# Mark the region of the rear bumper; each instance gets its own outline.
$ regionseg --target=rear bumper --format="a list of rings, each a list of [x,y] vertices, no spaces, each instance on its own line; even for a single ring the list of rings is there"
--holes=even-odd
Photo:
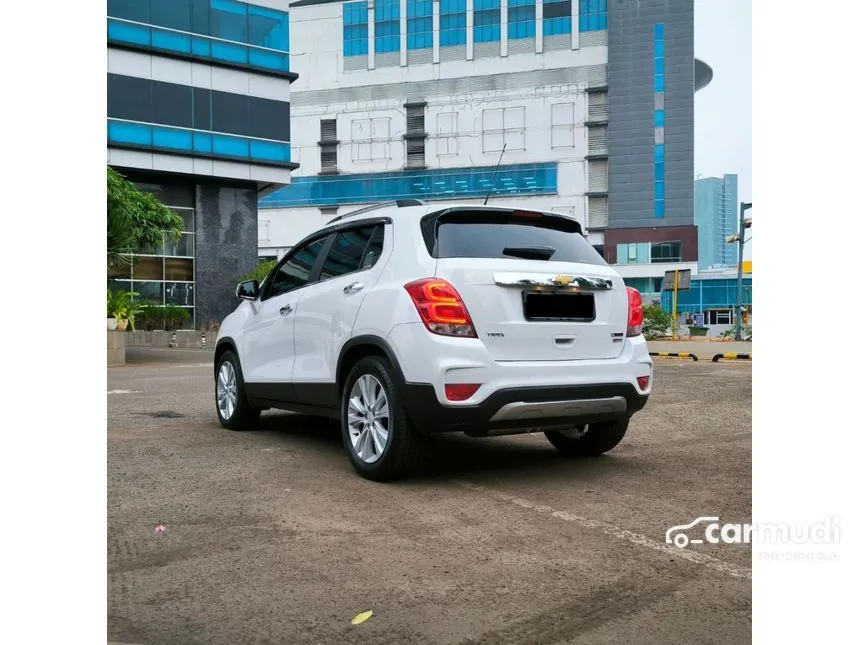
[[[473,436],[487,436],[537,431],[580,424],[626,419],[643,408],[650,395],[639,393],[631,383],[614,383],[594,385],[569,385],[544,387],[517,387],[497,390],[478,404],[449,406],[440,403],[432,384],[406,383],[402,386],[402,395],[408,416],[413,424],[423,433],[460,431]]]

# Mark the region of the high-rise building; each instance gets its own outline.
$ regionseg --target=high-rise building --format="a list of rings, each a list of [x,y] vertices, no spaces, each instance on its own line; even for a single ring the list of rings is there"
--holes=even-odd
[[[299,77],[292,89],[293,159],[301,164],[290,185],[263,198],[260,203],[260,256],[279,257],[305,235],[333,217],[366,204],[398,198],[416,198],[444,205],[453,201],[481,203],[489,192],[490,204],[519,205],[563,213],[579,220],[593,243],[629,283],[647,293],[656,292],[666,268],[697,268],[697,235],[693,217],[693,94],[711,81],[711,68],[693,57],[694,0],[360,0],[293,0],[292,5],[291,59]]]
[[[139,255],[130,268],[111,274],[117,286],[140,293],[139,299],[149,304],[182,306],[188,310],[193,327],[220,321],[235,305],[235,281],[256,264],[258,252],[258,199],[288,184],[294,164],[290,152],[290,85],[298,76],[290,70],[288,0],[108,0],[107,148],[109,164],[145,191],[152,192],[184,219],[185,227],[179,242],[168,241]]]
[[[738,229],[738,179],[736,174],[726,174],[722,178],[714,177],[703,178],[695,180],[695,223],[698,228],[699,270],[726,267],[736,267],[737,263],[738,243],[726,242],[726,238],[736,233]]]

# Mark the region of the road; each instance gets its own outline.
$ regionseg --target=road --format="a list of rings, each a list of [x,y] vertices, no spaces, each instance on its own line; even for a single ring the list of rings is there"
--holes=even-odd
[[[667,528],[708,514],[729,522],[751,521],[751,386],[750,363],[698,363],[658,358],[653,399],[632,423],[627,437],[612,453],[591,461],[570,461],[559,456],[542,435],[484,439],[446,436],[433,441],[418,475],[398,484],[377,484],[360,479],[349,466],[337,429],[310,417],[268,411],[258,432],[231,432],[220,428],[215,415],[210,353],[189,351],[171,360],[156,352],[136,356],[132,364],[108,370],[108,641],[135,644],[332,644],[336,643],[482,645],[750,643],[751,639],[751,554],[747,544],[692,545],[682,551],[663,542]],[[375,612],[368,621],[353,627],[351,618],[366,609]]]

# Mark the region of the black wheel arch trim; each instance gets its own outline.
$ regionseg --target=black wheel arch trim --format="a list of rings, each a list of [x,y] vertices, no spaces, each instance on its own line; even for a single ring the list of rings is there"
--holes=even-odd
[[[353,348],[364,345],[369,345],[381,350],[385,355],[395,372],[395,376],[399,384],[406,383],[402,370],[395,354],[391,347],[386,340],[378,336],[370,335],[360,335],[349,339],[341,349],[337,362],[336,373],[336,383],[339,385],[346,376],[343,372],[343,361],[345,357]]]
[[[225,351],[232,350],[236,355],[241,367],[241,359],[235,341],[230,337],[222,337],[216,342],[213,360],[213,368],[214,376],[217,377],[218,363],[218,357]]]

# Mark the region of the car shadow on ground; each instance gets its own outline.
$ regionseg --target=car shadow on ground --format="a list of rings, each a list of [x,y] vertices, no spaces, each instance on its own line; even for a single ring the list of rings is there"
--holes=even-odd
[[[538,440],[524,441],[524,436],[473,438],[460,433],[447,433],[422,438],[422,458],[406,481],[411,484],[422,482],[449,481],[467,476],[501,474],[532,479],[537,474],[550,477],[562,473],[571,480],[589,481],[609,471],[615,474],[633,472],[641,472],[649,466],[636,456],[624,453],[623,442],[616,451],[596,458],[578,459],[562,456],[541,434],[531,435]],[[343,457],[343,468],[351,468],[343,445],[339,425],[327,419],[300,414],[270,411],[262,415],[258,430],[274,434],[290,444],[290,452],[312,451]]]

